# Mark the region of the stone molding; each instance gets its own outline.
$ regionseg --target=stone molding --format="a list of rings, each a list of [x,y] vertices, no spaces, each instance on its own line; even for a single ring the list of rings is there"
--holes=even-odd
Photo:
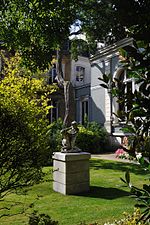
[[[133,38],[125,38],[111,45],[101,48],[98,52],[98,53],[91,57],[90,60],[91,62],[95,60],[100,59],[112,54],[117,52],[120,48],[130,45],[134,44],[133,43]]]

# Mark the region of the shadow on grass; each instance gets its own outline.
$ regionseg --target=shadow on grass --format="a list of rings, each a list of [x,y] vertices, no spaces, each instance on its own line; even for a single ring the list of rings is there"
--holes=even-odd
[[[90,191],[86,193],[82,193],[78,195],[80,196],[89,197],[96,198],[100,198],[104,199],[111,200],[122,197],[127,196],[131,195],[130,194],[129,192],[115,188],[109,187],[111,188],[102,187],[94,186],[90,186]]]
[[[141,175],[139,174],[141,174],[145,175],[149,173],[148,172],[144,170],[141,166],[137,164],[127,163],[119,162],[108,160],[97,159],[93,159],[91,160],[90,161],[90,168],[95,170],[104,169],[110,169],[118,171],[123,171],[123,172],[128,170],[129,171],[133,173]]]

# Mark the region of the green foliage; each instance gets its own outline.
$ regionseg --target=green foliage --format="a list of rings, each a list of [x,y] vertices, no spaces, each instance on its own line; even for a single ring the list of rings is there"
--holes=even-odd
[[[114,222],[108,223],[103,224],[105,225],[147,225],[149,224],[143,221],[139,221],[141,216],[141,213],[139,209],[136,209],[133,214],[124,213],[124,218],[120,220],[115,220]]]
[[[63,126],[63,122],[61,118],[57,119],[59,120],[53,122],[53,123],[50,124],[49,129],[47,133],[49,146],[50,150],[48,158],[50,158],[53,152],[55,152],[60,151],[61,147],[61,142],[62,138],[61,131]]]
[[[73,23],[76,17],[76,12],[80,1],[75,0],[71,1],[66,0],[60,1],[55,1],[27,0],[6,0],[1,2],[0,7],[0,22],[0,39],[6,47],[7,49],[18,50],[22,56],[23,62],[26,66],[36,70],[38,68],[45,69],[51,61],[53,55],[55,50],[62,47],[69,36],[70,31],[70,27]]]
[[[135,135],[132,137],[132,144],[130,147],[131,151],[141,152],[144,156],[150,157],[149,146],[149,136],[150,114],[150,108],[149,89],[150,81],[149,74],[150,70],[149,61],[150,58],[149,53],[149,49],[148,45],[143,45],[143,49],[140,53],[138,49],[138,44],[136,48],[136,46],[132,47],[126,47],[124,48],[127,54],[127,57],[124,61],[127,70],[132,78],[133,79],[135,79],[135,83],[137,84],[138,88],[131,94],[134,95],[130,99],[130,105],[132,106],[130,110],[124,115],[127,120],[127,124],[126,129],[127,131]],[[129,103],[128,92],[124,97],[124,102],[126,106]]]
[[[150,105],[149,94],[150,76],[149,78],[150,71],[150,67],[149,62],[150,58],[149,51],[149,45],[143,43],[145,42],[135,43],[134,47],[128,46],[124,48],[124,53],[126,54],[126,58],[123,62],[127,71],[132,79],[135,79],[135,83],[137,84],[138,88],[133,92],[133,96],[130,100],[131,105],[131,109],[124,115],[126,119],[126,125],[124,129],[134,135],[128,138],[130,142],[129,147],[129,154],[133,154],[136,155],[141,166],[150,171],[150,152],[149,148],[150,144],[149,130],[150,120]],[[150,220],[150,185],[143,184],[143,189],[131,185],[129,173],[126,173],[125,179],[121,179],[131,188],[131,192],[138,201],[137,207],[141,207],[143,209],[141,215],[140,220],[148,223]],[[128,103],[128,92],[124,97],[124,102],[126,106]],[[141,52],[138,44],[142,47]],[[138,157],[138,153],[139,151],[140,157]]]
[[[117,115],[120,120],[125,119],[126,123],[123,129],[123,131],[133,134],[129,139],[130,144],[129,147],[131,154],[135,155],[135,152],[139,152],[143,154],[143,156],[150,158],[150,153],[149,149],[150,141],[149,137],[150,115],[150,101],[149,97],[150,87],[150,79],[149,75],[150,71],[150,67],[149,62],[150,58],[149,51],[149,45],[143,43],[143,47],[140,51],[136,42],[134,46],[127,46],[123,48],[123,56],[126,55],[126,57],[122,62],[130,78],[134,80],[137,87],[132,93],[128,93],[128,92],[121,96],[122,89],[125,89],[125,85],[118,82],[121,82],[115,78],[114,82],[109,76],[106,79],[105,74],[101,80],[104,82],[104,86],[108,86],[109,82],[111,86],[111,91],[113,96],[118,98],[117,102],[124,105],[126,108],[129,104],[131,108],[127,111],[118,111]],[[118,86],[123,87],[119,89]],[[139,43],[141,47],[141,42],[139,42]]]
[[[113,6],[115,3],[111,1],[101,0],[103,1],[91,0],[93,1],[87,0],[80,5],[81,9],[79,13],[80,15],[80,19],[82,22],[83,23],[82,26],[83,31],[86,33],[88,39],[88,43],[93,43],[96,41],[103,41],[107,39],[107,41],[112,38],[112,35],[109,35],[111,30],[112,31],[113,31],[115,19],[114,21],[115,14],[114,11]],[[121,35],[121,33],[120,33],[118,39]]]
[[[27,224],[32,225],[58,225],[58,221],[53,221],[50,217],[49,215],[43,214],[39,214],[35,211],[30,215],[29,219],[29,223]]]
[[[55,89],[50,87],[46,88],[44,82],[44,78],[39,78],[39,79],[32,77],[30,71],[19,67],[20,57],[16,55],[9,60],[5,60],[5,67],[2,72],[4,77],[0,81],[0,152],[0,174],[1,178],[0,183],[0,194],[2,195],[11,190],[23,186],[30,185],[40,179],[42,174],[41,171],[41,166],[45,158],[45,152],[47,148],[47,138],[46,134],[48,129],[48,121],[46,118],[49,108],[47,107],[48,95]]]
[[[73,39],[71,43],[71,52],[73,59],[77,60],[79,55],[81,56],[85,56],[88,57],[89,55],[89,50],[87,42],[81,39]]]
[[[96,49],[96,44],[92,43],[92,45],[89,44],[91,43],[87,43],[87,41],[81,39],[73,38],[75,39],[71,40],[71,55],[74,60],[78,60],[78,56],[90,57],[89,56],[91,55],[89,54],[95,53]]]
[[[139,188],[132,185],[130,180],[130,176],[129,172],[126,172],[125,175],[125,179],[121,178],[121,179],[131,190],[131,192],[132,196],[136,198],[138,202],[135,206],[136,207],[138,207],[142,209],[142,212],[139,218],[139,221],[143,221],[143,222],[148,224],[150,221],[150,185],[144,184],[143,183],[143,188]]]
[[[86,127],[80,125],[79,128],[79,132],[76,141],[76,145],[84,151],[87,151],[91,153],[101,153],[105,151],[109,144],[109,140],[108,135],[105,129],[95,122],[91,122],[87,123]]]
[[[108,134],[105,129],[95,122],[89,122],[87,121],[84,126],[80,125],[79,126],[79,132],[77,136],[76,142],[76,146],[80,148],[84,151],[87,151],[93,153],[97,153],[105,151],[108,147],[109,143],[109,139]],[[47,133],[49,145],[49,149],[50,149],[48,158],[47,158],[49,163],[51,160],[51,156],[53,152],[60,151],[61,147],[61,143],[62,139],[61,131],[63,127],[63,121],[60,119],[59,119],[51,124],[50,123],[49,129]]]
[[[127,148],[123,147],[130,155],[137,158],[142,167],[150,171],[150,129],[149,131],[150,123],[150,101],[149,97],[150,89],[150,66],[149,62],[150,58],[150,50],[149,45],[143,41],[138,43],[134,43],[134,46],[125,46],[121,52],[124,58],[122,62],[126,70],[129,75],[129,78],[134,79],[135,83],[137,87],[130,95],[128,92],[121,96],[121,92],[118,87],[119,80],[112,81],[108,75],[108,81],[104,76],[102,80],[107,87],[109,82],[111,85],[111,89],[113,97],[118,97],[118,103],[122,103],[126,108],[129,103],[131,107],[126,111],[119,111],[117,115],[120,121],[123,117],[126,122],[123,131],[132,134],[128,138],[128,144]],[[126,178],[121,180],[128,185],[131,189],[131,193],[136,197],[139,203],[135,205],[138,207],[144,208],[141,215],[140,220],[149,223],[150,219],[150,185],[143,184],[143,189],[133,186],[130,182],[130,176],[129,172],[126,172],[125,177]],[[125,88],[123,84],[121,89]],[[140,157],[137,155],[140,154]]]
[[[25,65],[33,69],[47,67],[51,60],[54,53],[53,51],[62,47],[70,35],[70,26],[79,20],[80,24],[78,33],[85,33],[90,50],[95,51],[95,44],[100,41],[106,43],[110,43],[128,36],[132,36],[138,40],[144,40],[148,42],[150,34],[149,7],[149,1],[145,0],[136,1],[136,0],[125,1],[117,0],[103,0],[99,1],[95,0],[81,0],[83,1],[75,0],[52,1],[30,0],[27,1],[23,0],[6,0],[1,2],[0,7],[0,22],[0,39],[7,48],[8,49],[17,50],[21,52],[23,61]],[[85,47],[84,43],[81,44]]]
[[[124,218],[120,219],[121,220],[116,220],[112,222],[107,222],[103,224],[106,225],[148,225],[149,223],[143,221],[139,221],[141,216],[141,213],[139,208],[136,209],[136,211],[135,209],[133,214],[123,213]],[[84,222],[79,225],[100,225],[100,224],[96,222],[94,223],[89,223],[91,224],[85,223]]]
[[[79,126],[79,132],[77,136],[76,142],[76,146],[80,148],[84,151],[87,151],[93,153],[98,153],[103,152],[107,150],[109,145],[109,139],[108,134],[105,129],[95,122],[89,122],[87,120],[84,126],[80,125]],[[51,156],[53,152],[60,151],[61,147],[61,143],[62,139],[61,131],[63,127],[63,121],[60,119],[59,119],[51,124],[50,123],[49,129],[47,133],[49,149],[47,157],[48,161],[47,162],[46,164],[50,164],[48,162],[51,162]]]
[[[120,0],[103,0],[99,1],[95,0],[86,0],[81,6],[80,15],[80,19],[82,22],[82,30],[86,33],[88,38],[89,38],[88,42],[103,41],[106,43],[111,43],[115,41],[119,40],[128,36],[133,37],[137,40],[144,40],[149,43],[150,30],[149,9],[149,1],[145,0],[128,0],[124,1]]]

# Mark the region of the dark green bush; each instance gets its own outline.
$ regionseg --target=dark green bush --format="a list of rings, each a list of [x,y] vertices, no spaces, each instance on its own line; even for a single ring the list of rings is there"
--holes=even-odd
[[[92,153],[101,153],[105,152],[110,149],[111,149],[109,142],[109,136],[107,132],[104,127],[103,127],[99,124],[95,122],[88,122],[87,121],[86,126],[81,125],[77,126],[79,127],[79,132],[76,141],[76,146],[80,148],[81,150],[86,151]],[[61,149],[61,141],[62,139],[61,132],[63,125],[63,121],[60,119],[59,119],[51,124],[50,125],[48,133],[47,131],[48,146],[49,146],[47,150],[47,163],[48,165],[50,161],[51,163],[51,157],[53,153],[53,152],[60,151]]]
[[[45,146],[44,141],[44,135],[42,132],[42,128],[38,127],[38,130],[32,129],[27,122],[27,118],[24,117],[25,113],[17,113],[17,115],[11,112],[4,108],[0,107],[0,128],[1,126],[0,133],[0,174],[1,178],[0,183],[0,195],[6,191],[19,187],[28,185],[38,181],[39,178],[41,178],[41,167],[44,156],[43,151],[43,147]]]
[[[50,161],[51,163],[51,160],[53,152],[55,152],[60,151],[61,147],[61,141],[62,137],[61,136],[61,132],[63,124],[63,123],[62,119],[59,118],[58,120],[50,124],[49,129],[47,133],[47,147],[48,145],[46,153],[47,155],[47,163],[48,165]]]
[[[86,151],[92,153],[101,153],[105,152],[108,147],[109,143],[109,137],[107,131],[97,123],[95,122],[88,122],[86,125],[86,127],[81,125],[79,127],[79,132],[77,137],[76,144],[78,147],[84,151]]]
[[[53,221],[49,215],[43,214],[37,214],[39,213],[35,211],[30,215],[29,219],[29,223],[27,224],[32,225],[58,225],[58,221]]]

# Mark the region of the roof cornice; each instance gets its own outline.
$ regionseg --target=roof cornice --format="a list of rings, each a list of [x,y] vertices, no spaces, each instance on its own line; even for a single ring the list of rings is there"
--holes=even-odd
[[[101,48],[98,52],[99,53],[97,53],[91,57],[90,58],[91,63],[93,61],[104,57],[112,54],[113,53],[117,52],[119,49],[128,45],[132,45],[133,43],[133,38],[125,38],[111,45]]]

